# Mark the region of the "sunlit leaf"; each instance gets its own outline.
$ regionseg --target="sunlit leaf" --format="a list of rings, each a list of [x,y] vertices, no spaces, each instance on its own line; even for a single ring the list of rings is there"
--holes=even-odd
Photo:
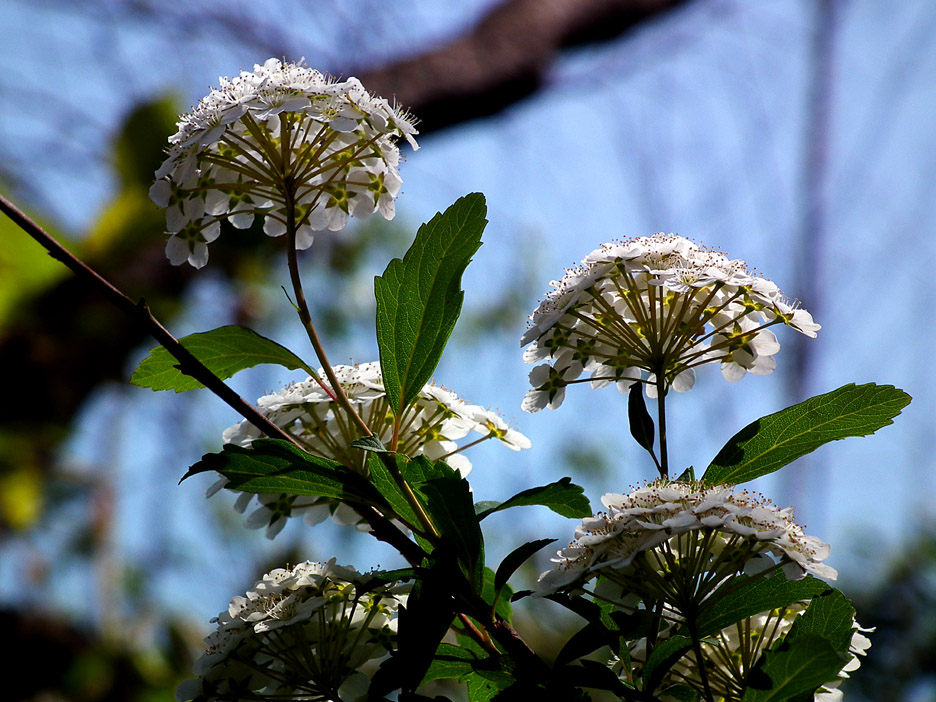
[[[909,395],[891,386],[849,384],[831,392],[814,397],[751,423],[732,438],[718,454],[707,469],[701,480],[709,484],[740,484],[775,471],[826,443],[846,438],[868,435],[889,424],[911,400]]]
[[[301,368],[311,375],[313,371],[301,359],[281,345],[243,326],[231,325],[183,337],[179,342],[220,379],[226,379],[247,368],[262,364],[277,364],[292,370]],[[200,382],[180,371],[177,360],[162,346],[155,347],[138,367],[131,377],[132,384],[157,390],[174,390],[178,393],[204,386]]]
[[[460,312],[464,294],[460,287],[462,274],[481,243],[481,235],[487,222],[484,195],[474,193],[459,199],[442,214],[437,214],[427,223],[421,226],[412,245],[402,259],[392,259],[382,276],[375,278],[375,292],[377,300],[377,336],[383,380],[391,408],[398,413],[413,400],[431,376],[436,367]]]
[[[811,692],[824,683],[834,680],[845,663],[844,657],[837,652],[829,641],[819,636],[810,635],[797,638],[794,644],[785,640],[778,648],[765,652],[761,669],[768,677],[771,683],[769,688],[748,687],[743,697],[743,702],[780,702],[805,692]]]

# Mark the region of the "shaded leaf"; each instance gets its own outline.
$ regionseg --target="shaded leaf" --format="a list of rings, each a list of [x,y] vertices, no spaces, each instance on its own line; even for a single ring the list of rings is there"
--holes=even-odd
[[[632,436],[642,448],[653,454],[653,447],[655,430],[653,421],[646,407],[641,383],[637,382],[631,385],[628,395],[628,414],[630,430]]]
[[[700,695],[699,691],[690,686],[682,684],[678,684],[662,689],[659,696],[679,702],[698,702]]]
[[[831,392],[814,397],[751,423],[732,438],[718,454],[707,469],[701,480],[709,484],[740,484],[772,472],[828,442],[854,436],[866,436],[889,424],[911,400],[910,396],[895,387],[871,384],[859,385],[849,384]]]
[[[249,449],[227,443],[221,453],[207,454],[189,469],[182,480],[206,471],[216,471],[228,479],[226,487],[245,492],[316,496],[382,506],[380,496],[363,477],[336,462],[309,454],[284,441],[271,439],[257,439]]]
[[[554,663],[557,667],[565,665],[595,651],[604,646],[614,647],[617,637],[615,633],[609,631],[605,626],[595,623],[589,623],[569,638],[557,655]]]
[[[497,587],[495,585],[496,574],[490,568],[484,567],[484,579],[482,595],[483,600],[494,608],[495,615],[501,619],[509,623],[513,614],[511,602],[512,602],[513,590],[508,584],[504,583]]]
[[[677,477],[675,482],[692,483],[696,480],[695,476],[694,467],[690,465]]]
[[[557,481],[544,486],[524,490],[503,502],[486,501],[477,503],[474,507],[480,521],[492,513],[519,506],[539,505],[546,506],[561,516],[572,518],[583,518],[592,514],[590,505],[582,487],[571,483],[571,478],[565,477]]]
[[[180,343],[220,379],[226,379],[247,368],[262,364],[277,364],[292,370],[301,369],[312,375],[313,371],[301,359],[281,345],[243,326],[231,325],[204,332],[189,335],[180,339]],[[151,350],[149,356],[142,361],[131,377],[131,384],[156,390],[173,390],[177,393],[203,387],[200,382],[180,371],[177,360],[161,345]]]
[[[448,643],[441,643],[422,681],[424,683],[439,679],[456,679],[468,674],[472,671],[475,663],[480,659],[479,655],[468,649]]]
[[[395,515],[412,528],[423,529],[420,519],[414,508],[407,499],[402,488],[388,467],[387,461],[394,461],[399,469],[400,465],[409,460],[403,456],[392,456],[385,453],[381,454],[371,453],[367,462],[370,481],[383,497]]]
[[[505,557],[498,567],[495,575],[494,584],[495,590],[499,590],[509,579],[518,568],[535,553],[547,545],[556,541],[556,539],[540,539],[523,544],[515,549]]]
[[[462,477],[446,477],[433,479],[420,486],[417,491],[425,497],[426,510],[441,535],[439,550],[450,548],[454,550],[460,568],[465,577],[472,583],[475,592],[479,593],[483,590],[484,557],[483,540],[478,518],[475,516],[468,482]],[[453,588],[453,581],[447,585],[450,592]]]
[[[799,580],[788,580],[782,572],[776,571],[769,578],[740,576],[732,583],[732,587],[745,583],[735,591],[710,603],[705,603],[699,613],[697,621],[698,635],[704,637],[711,635],[745,618],[811,598],[831,589],[828,584],[809,575]]]
[[[393,258],[382,275],[374,280],[377,302],[377,335],[383,381],[391,407],[397,416],[414,399],[433,373],[461,310],[463,292],[460,287],[462,274],[481,243],[481,235],[487,222],[484,195],[474,193],[459,199],[442,214],[437,214],[419,229],[413,243],[402,260]]]
[[[399,688],[408,693],[414,691],[430,670],[436,653],[455,616],[454,601],[451,595],[452,583],[458,580],[457,566],[452,552],[438,549],[428,561],[426,567],[419,569],[418,576],[404,606],[400,606],[398,621],[398,648],[395,654],[384,662],[372,678],[371,695],[385,695]]]
[[[643,667],[642,676],[645,690],[652,691],[657,687],[665,674],[677,660],[692,648],[692,641],[688,636],[675,635],[661,642],[652,649]]]
[[[575,665],[568,665],[558,671],[561,676],[561,680],[568,685],[583,688],[608,690],[625,699],[632,695],[634,690],[619,679],[617,675],[605,664],[594,660],[582,659]],[[583,691],[573,690],[563,691],[567,695],[561,698],[570,701],[576,699],[586,701],[592,699]],[[578,697],[570,697],[578,692]]]

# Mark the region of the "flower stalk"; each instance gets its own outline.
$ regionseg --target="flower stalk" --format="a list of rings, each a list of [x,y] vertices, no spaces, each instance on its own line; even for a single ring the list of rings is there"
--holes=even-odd
[[[324,347],[319,338],[312,319],[304,293],[298,266],[298,260],[296,246],[296,225],[294,200],[291,192],[286,192],[286,210],[287,220],[286,245],[289,272],[297,310],[301,321],[324,372],[330,384],[330,388],[335,400],[345,411],[347,415],[365,436],[373,436],[373,433],[351,404],[341,386],[327,357]]]
[[[665,400],[667,391],[665,375],[662,371],[657,371],[655,380],[657,399],[657,408],[659,435],[659,447],[660,457],[657,467],[662,479],[667,481],[669,477],[666,414],[665,407]],[[639,388],[634,391],[641,392]]]

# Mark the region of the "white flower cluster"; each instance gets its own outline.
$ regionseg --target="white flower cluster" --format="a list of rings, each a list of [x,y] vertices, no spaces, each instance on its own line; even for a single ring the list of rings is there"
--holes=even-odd
[[[518,451],[532,446],[528,438],[512,428],[495,412],[466,402],[451,391],[431,383],[424,386],[412,404],[403,411],[396,452],[412,457],[423,455],[432,460],[443,460],[464,476],[471,470],[471,462],[460,452],[488,439],[496,439],[511,450]],[[367,452],[349,446],[359,437],[359,431],[331,395],[327,380],[320,383],[310,378],[258,399],[258,406],[261,413],[292,436],[310,453],[334,460],[366,476]],[[360,519],[353,511],[328,499],[302,496],[240,493],[236,507],[243,512],[255,496],[261,504],[246,520],[249,528],[266,528],[270,539],[282,529],[289,515],[301,514],[309,524],[316,524],[332,513],[339,522],[354,524]],[[334,371],[351,404],[375,435],[387,446],[392,439],[393,415],[385,391],[378,361],[363,364],[334,366]],[[245,420],[224,431],[223,442],[246,447],[263,435],[251,424]],[[457,442],[473,432],[478,438],[460,446]],[[209,497],[225,485],[223,478],[209,490]]]
[[[370,95],[354,77],[340,83],[298,63],[285,63],[273,58],[232,79],[220,78],[218,85],[178,122],[178,132],[171,137],[167,159],[159,170],[149,196],[161,207],[167,208],[168,257],[174,265],[187,261],[198,269],[208,261],[207,244],[219,236],[221,220],[241,229],[251,226],[256,214],[262,215],[266,235],[281,236],[293,215],[297,229],[296,248],[303,249],[311,245],[315,231],[344,229],[350,216],[366,217],[376,211],[389,220],[394,217],[394,199],[402,183],[397,167],[400,154],[395,140],[402,137],[416,150],[414,119],[384,99]]]
[[[677,586],[672,571],[676,563],[689,568],[685,578],[693,582],[691,595],[698,596],[714,591],[725,578],[744,571],[755,572],[774,565],[773,555],[789,579],[798,579],[808,572],[834,581],[838,572],[821,562],[829,555],[830,547],[818,539],[805,534],[803,528],[794,522],[792,508],[780,509],[759,495],[722,485],[708,487],[695,483],[673,482],[660,479],[628,494],[605,494],[601,500],[607,511],[583,520],[575,532],[575,539],[552,560],[557,566],[539,576],[538,593],[548,594],[601,575],[640,593],[678,605],[680,594],[669,589]],[[669,577],[657,579],[655,573],[669,570]],[[707,590],[700,589],[699,582],[706,582]]]
[[[228,609],[212,620],[218,627],[205,640],[207,650],[193,667],[197,678],[182,682],[175,696],[181,702],[203,702],[239,699],[293,699],[312,700],[363,699],[370,680],[360,669],[369,660],[380,658],[392,649],[397,627],[396,613],[405,596],[399,588],[386,584],[364,587],[369,578],[350,568],[337,566],[334,559],[326,563],[304,562],[290,569],[277,569],[264,576],[245,596],[233,598]]]
[[[533,369],[529,376],[532,387],[523,400],[523,410],[531,412],[557,408],[564,400],[565,387],[588,371],[592,387],[601,387],[613,382],[625,394],[634,382],[646,382],[648,396],[656,396],[656,375],[663,375],[666,387],[683,392],[694,385],[694,368],[704,363],[720,362],[723,376],[730,381],[740,380],[746,373],[769,374],[775,369],[774,355],[781,347],[768,327],[781,322],[812,338],[820,327],[805,310],[788,301],[774,283],[749,272],[744,261],[729,259],[719,251],[706,249],[681,236],[660,234],[604,244],[558,281],[530,317],[530,326],[521,341],[526,363],[548,362]]]
[[[790,632],[796,619],[806,611],[809,601],[801,601],[790,606],[761,613],[742,620],[700,641],[706,673],[706,679],[715,699],[721,702],[740,702],[746,690],[749,676],[759,662],[764,652],[770,650]],[[813,697],[814,702],[841,702],[843,695],[839,687],[842,681],[861,666],[860,656],[865,656],[872,643],[865,634],[873,630],[860,627],[853,619],[851,638],[846,662],[834,680],[828,681],[818,688]],[[675,663],[663,677],[658,688],[664,690],[675,685],[687,685],[701,694],[703,687],[695,652],[689,652]],[[630,666],[626,666],[617,658],[609,663],[617,675],[638,679],[647,658],[647,639],[642,637],[629,645]],[[679,628],[678,623],[666,626],[657,642],[657,646]],[[665,692],[658,697],[664,702],[675,702],[676,698],[667,696]]]

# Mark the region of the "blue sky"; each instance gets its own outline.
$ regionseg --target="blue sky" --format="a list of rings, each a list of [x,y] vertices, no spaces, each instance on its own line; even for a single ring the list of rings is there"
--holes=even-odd
[[[482,191],[488,198],[490,223],[483,246],[465,277],[466,307],[480,314],[523,272],[535,278],[530,312],[551,281],[604,241],[660,231],[677,232],[742,258],[795,298],[795,233],[802,215],[800,193],[813,16],[811,2],[718,0],[697,3],[627,40],[569,54],[549,73],[547,90],[495,117],[424,139],[403,165],[404,188],[397,204],[398,220],[412,229],[467,192]],[[893,3],[855,0],[841,4],[835,43],[824,240],[810,255],[819,261],[815,300],[802,300],[821,324],[810,391],[825,392],[848,382],[893,384],[913,394],[914,403],[878,436],[825,446],[787,479],[765,478],[756,487],[783,505],[794,502],[809,531],[833,544],[832,565],[858,578],[855,548],[880,554],[934,519],[934,461],[930,448],[936,400],[928,356],[934,331],[928,306],[936,220],[933,171],[936,166],[936,7],[924,0]],[[220,76],[267,58],[247,55],[238,47],[199,46],[195,36],[167,41],[141,25],[108,29],[104,70],[95,71],[95,54],[77,36],[91,30],[78,15],[46,17],[39,7],[14,1],[0,8],[0,70],[32,87],[95,117],[86,131],[67,135],[76,152],[100,147],[134,100],[170,88],[191,104]],[[518,455],[484,446],[472,455],[474,489],[481,499],[499,498],[568,473],[562,452],[599,446],[615,459],[613,478],[585,483],[594,506],[603,492],[620,492],[653,472],[626,433],[624,399],[612,389],[573,388],[559,411],[520,416],[528,369],[519,358],[523,318],[508,335],[469,346],[443,360],[436,379],[477,403],[496,406],[534,441],[534,449]],[[90,403],[63,459],[72,464],[112,464],[120,503],[120,552],[143,561],[153,547],[146,520],[171,517],[170,550],[195,544],[209,519],[196,479],[177,488],[163,468],[135,469],[140,454],[178,463],[171,476],[214,446],[199,434],[170,448],[154,428],[181,427],[182,406],[204,418],[216,434],[237,419],[210,397],[174,397],[125,388],[105,390]],[[715,368],[701,370],[696,388],[670,402],[674,463],[702,468],[728,438],[749,421],[787,405],[781,372],[728,385]],[[363,26],[357,39],[374,46],[372,59],[442,39],[490,3],[465,4],[457,17],[424,2],[383,14],[380,26]],[[79,231],[107,201],[112,183],[106,167],[90,156],[80,182],[48,159],[26,171],[64,225]],[[203,583],[230,564],[231,571],[193,603],[199,615],[216,613],[246,575],[233,546],[212,542],[205,573],[194,563],[160,586],[171,603],[188,582]],[[7,101],[0,111],[0,140],[29,166],[32,139],[69,123],[48,117],[41,102]],[[567,540],[574,525],[542,510],[526,510],[520,527],[505,521],[491,529],[518,532],[492,546],[495,554],[543,534]],[[355,4],[344,13],[329,13],[309,39],[308,63],[342,55],[338,39],[355,28]],[[179,333],[205,328],[225,312],[223,285],[207,274],[195,294],[203,309],[173,323]],[[357,566],[387,565],[388,553],[363,549],[329,526],[327,545],[340,547]],[[260,370],[234,384],[249,398],[300,376]],[[374,340],[359,337],[331,353],[336,362],[374,358]],[[302,339],[282,321],[270,322],[289,346],[303,353]],[[116,422],[120,438],[102,448],[97,433]],[[311,557],[328,558],[318,537],[306,539]],[[126,64],[123,83],[106,60],[111,53]],[[0,568],[0,594],[9,592],[9,573]],[[257,558],[268,545],[258,538],[248,546]]]

